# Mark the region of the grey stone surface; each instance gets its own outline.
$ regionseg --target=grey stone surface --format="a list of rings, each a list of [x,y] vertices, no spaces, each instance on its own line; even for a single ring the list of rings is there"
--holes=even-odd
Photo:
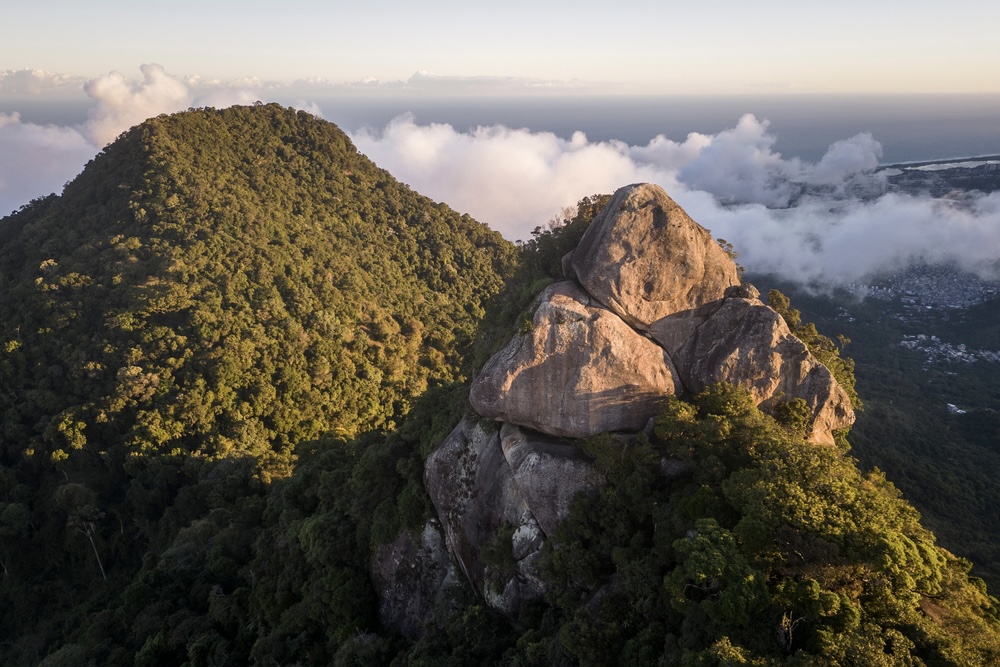
[[[695,333],[675,356],[683,382],[694,393],[715,382],[726,381],[749,389],[758,405],[768,412],[781,402],[802,397],[810,407],[813,417],[807,436],[810,441],[825,444],[834,444],[832,431],[849,426],[855,421],[850,399],[831,374],[790,331],[782,318],[772,309],[755,298],[725,298],[722,305]]]
[[[437,520],[429,520],[421,532],[404,531],[391,543],[378,546],[373,556],[371,570],[379,601],[379,615],[382,626],[410,638],[419,637],[446,587],[445,583],[449,575],[454,579],[454,569]]]
[[[507,423],[501,427],[501,445],[519,493],[530,509],[537,524],[545,534],[551,534],[559,523],[568,516],[570,502],[576,493],[594,491],[602,484],[603,480],[577,445]]]

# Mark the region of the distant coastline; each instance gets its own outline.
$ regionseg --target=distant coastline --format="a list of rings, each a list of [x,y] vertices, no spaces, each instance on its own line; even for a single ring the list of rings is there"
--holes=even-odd
[[[876,171],[892,168],[910,168],[934,165],[957,164],[969,162],[981,162],[1000,161],[1000,154],[988,154],[986,155],[965,156],[928,160],[906,161],[887,163],[880,163]]]

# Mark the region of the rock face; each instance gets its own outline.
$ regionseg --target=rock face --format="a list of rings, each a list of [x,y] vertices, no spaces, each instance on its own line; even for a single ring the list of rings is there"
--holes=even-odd
[[[637,431],[643,427],[663,396],[675,393],[678,387],[677,374],[665,350],[639,334],[609,310],[594,302],[574,282],[560,282],[549,287],[542,294],[529,331],[514,337],[508,345],[488,362],[471,386],[470,400],[479,414],[497,420],[520,425],[556,436],[582,438],[608,431]]]
[[[426,461],[425,484],[441,523],[449,549],[462,572],[493,608],[513,616],[523,602],[542,597],[544,586],[536,571],[536,562],[547,535],[568,514],[569,502],[577,492],[596,489],[602,481],[583,454],[575,445],[541,434],[534,434],[512,425],[486,428],[469,419],[464,419]],[[486,549],[511,554],[508,562],[494,562],[483,555]]]
[[[801,398],[808,404],[813,416],[807,438],[813,442],[833,445],[832,431],[850,426],[854,419],[849,398],[826,367],[819,363],[804,344],[791,333],[781,316],[758,299],[756,289],[744,289],[741,293],[734,289],[721,305],[695,332],[676,355],[684,386],[695,393],[716,382],[729,382],[749,389],[756,403],[766,411],[772,410],[779,401]]]
[[[763,410],[773,410],[781,401],[802,398],[813,412],[807,436],[816,443],[833,444],[832,431],[853,424],[854,415],[845,392],[751,285],[741,285],[736,265],[709,233],[691,220],[659,187],[637,184],[619,190],[584,235],[577,249],[562,260],[568,280],[550,285],[536,300],[532,322],[487,363],[472,385],[469,399],[477,413],[494,421],[464,419],[426,461],[425,478],[450,554],[463,574],[491,607],[513,616],[522,603],[545,594],[535,565],[544,541],[567,515],[574,494],[596,490],[603,482],[574,440],[607,431],[635,433],[648,429],[663,397],[697,392],[714,382],[725,381],[746,387]],[[399,553],[421,552],[436,580],[447,580],[428,538],[408,537],[391,546],[381,561],[391,564]],[[392,567],[386,567],[383,589],[401,591],[393,608],[401,616],[416,614],[434,595],[417,589],[410,607],[404,602],[406,587],[393,588]],[[660,472],[669,478],[690,474],[683,461],[662,460]],[[411,628],[397,619],[396,627]]]
[[[541,529],[548,536],[568,514],[570,502],[577,492],[595,489],[600,485],[601,479],[594,471],[590,461],[575,444],[526,430],[508,423],[503,425],[500,432],[501,446],[506,460],[511,469],[519,495],[524,499]]]
[[[422,632],[424,623],[433,616],[434,609],[450,587],[458,585],[460,576],[451,561],[438,522],[431,519],[420,532],[415,534],[404,530],[393,543],[378,546],[373,557],[372,568],[373,582],[380,597],[379,614],[382,626],[411,638],[418,637]]]
[[[515,490],[513,476],[505,460],[500,443],[499,429],[486,430],[467,418],[461,422],[427,460],[425,466],[425,483],[443,527],[449,548],[466,576],[472,581],[481,580],[484,564],[481,559],[481,549],[497,532],[504,523],[518,525],[522,514],[527,508]]]
[[[747,388],[764,411],[773,410],[779,402],[802,398],[813,412],[807,438],[818,443],[833,444],[832,431],[850,426],[855,418],[847,395],[829,372],[790,331],[778,313],[760,301],[756,288],[740,284],[738,268],[720,245],[657,186],[641,184],[620,189],[589,227],[575,250],[563,260],[564,272],[575,277],[551,286],[540,297],[530,331],[516,337],[488,362],[473,383],[469,400],[480,415],[553,435],[580,438],[606,431],[639,431],[654,413],[663,396],[697,392],[714,382],[727,381]]]
[[[637,184],[620,189],[587,230],[569,262],[576,277],[585,290],[635,328],[648,332],[672,354],[718,305],[728,287],[741,284],[736,265],[706,230],[695,222],[657,185]]]

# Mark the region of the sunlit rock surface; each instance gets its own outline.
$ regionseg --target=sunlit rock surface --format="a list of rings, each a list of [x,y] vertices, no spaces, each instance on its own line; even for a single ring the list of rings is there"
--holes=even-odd
[[[492,358],[474,381],[470,393],[470,401],[478,413],[489,418],[520,425],[551,435],[582,438],[608,431],[637,431],[644,426],[662,398],[677,392],[677,374],[665,350],[630,327],[612,312],[592,300],[572,280],[554,284],[543,292],[528,331],[515,335],[507,347]]]
[[[727,287],[740,284],[739,274],[735,264],[708,231],[696,223],[660,187],[649,184],[636,184],[619,189],[607,206],[595,219],[584,235],[569,262],[578,280],[587,292],[637,329],[647,331],[671,353],[690,336],[694,329],[717,307]]]
[[[725,381],[749,389],[756,403],[765,411],[771,411],[779,402],[803,398],[811,410],[812,418],[807,438],[817,443],[834,444],[832,431],[850,426],[855,421],[849,398],[826,367],[817,361],[803,342],[793,335],[780,315],[756,298],[725,298],[719,309],[700,326],[676,356],[684,384],[694,394],[715,382]]]

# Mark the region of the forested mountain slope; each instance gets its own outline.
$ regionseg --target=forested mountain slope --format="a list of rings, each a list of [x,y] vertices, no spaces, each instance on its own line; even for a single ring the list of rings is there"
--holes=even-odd
[[[775,286],[788,293],[806,316],[824,329],[845,334],[850,341],[845,351],[857,362],[858,389],[867,404],[852,431],[852,452],[865,468],[880,467],[924,516],[924,524],[933,530],[944,546],[973,560],[976,572],[994,589],[1000,582],[1000,486],[996,482],[1000,469],[1000,383],[995,362],[953,360],[943,354],[931,359],[923,349],[907,349],[902,343],[908,337],[933,336],[945,346],[968,345],[969,351],[1000,349],[998,302],[994,299],[967,309],[940,307],[928,309],[918,317],[901,302],[870,299],[862,301],[847,293],[817,295],[765,276],[752,277],[759,286]],[[965,412],[950,412],[949,403]]]
[[[305,113],[268,105],[194,111],[151,119],[110,143],[62,193],[37,200],[0,222],[0,530],[4,535],[2,549],[5,632],[48,615],[46,608],[70,606],[118,578],[130,576],[157,538],[171,533],[162,516],[213,461],[241,464],[258,483],[290,473],[295,444],[329,432],[345,438],[392,425],[426,389],[461,379],[461,362],[487,300],[513,265],[514,247],[482,224],[420,196],[360,155],[339,128]]]

